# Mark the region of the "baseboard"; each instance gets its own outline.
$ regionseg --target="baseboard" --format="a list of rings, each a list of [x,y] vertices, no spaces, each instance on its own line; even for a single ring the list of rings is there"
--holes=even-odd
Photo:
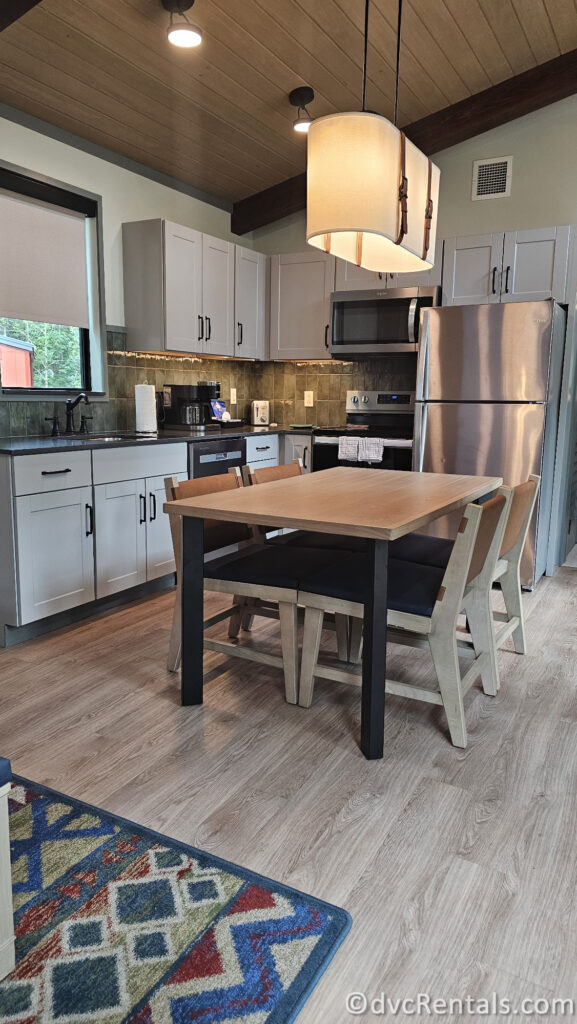
[[[76,623],[101,612],[105,612],[122,606],[133,601],[167,590],[175,586],[176,576],[172,573],[160,578],[120,592],[105,598],[99,599],[66,611],[19,627],[4,625],[0,627],[0,647],[10,647],[53,631]]]
[[[15,963],[15,939],[12,937],[3,944],[0,948],[0,979],[4,978],[14,969]]]

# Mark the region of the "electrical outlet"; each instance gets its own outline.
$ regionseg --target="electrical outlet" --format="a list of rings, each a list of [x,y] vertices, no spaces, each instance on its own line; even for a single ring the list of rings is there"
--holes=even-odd
[[[231,387],[230,390],[230,404],[232,405],[236,405],[237,403],[237,392],[235,387]]]
[[[171,407],[171,386],[163,386],[163,407]]]
[[[305,408],[312,408],[314,404],[313,397],[313,391],[304,391],[304,404]]]

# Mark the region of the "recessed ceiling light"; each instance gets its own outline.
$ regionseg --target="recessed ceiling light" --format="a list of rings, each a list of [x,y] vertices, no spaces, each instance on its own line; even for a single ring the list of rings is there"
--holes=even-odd
[[[307,109],[306,105],[314,100],[314,91],[311,87],[305,86],[294,88],[289,95],[289,100],[292,106],[297,107],[297,117],[293,124],[294,130],[302,134],[308,133],[309,127],[313,120],[312,116]]]
[[[185,12],[193,6],[195,0],[162,0],[162,6],[170,12],[170,23],[167,30],[167,35],[171,44],[180,48],[193,48],[199,46],[202,41],[202,33],[200,29],[189,21]]]

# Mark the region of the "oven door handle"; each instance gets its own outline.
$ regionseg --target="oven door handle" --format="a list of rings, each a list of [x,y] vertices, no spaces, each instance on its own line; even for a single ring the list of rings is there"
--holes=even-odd
[[[409,342],[416,345],[417,341],[416,334],[416,320],[419,310],[419,301],[416,297],[410,300],[408,316],[408,338]]]

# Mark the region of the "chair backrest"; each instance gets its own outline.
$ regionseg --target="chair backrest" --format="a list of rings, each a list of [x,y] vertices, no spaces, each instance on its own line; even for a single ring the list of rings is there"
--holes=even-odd
[[[297,459],[292,462],[284,465],[274,466],[261,468],[255,467],[249,465],[245,467],[245,483],[252,484],[260,484],[273,482],[301,475],[305,472],[301,458]]]
[[[513,496],[508,518],[500,550],[500,556],[508,556],[509,560],[520,560],[524,548],[528,530],[536,502],[540,484],[540,477],[532,474],[527,481],[513,488]]]
[[[175,476],[165,478],[165,490],[167,501],[177,500],[235,489],[242,486],[242,478],[238,468],[231,468],[227,473],[181,481]],[[204,519],[204,544],[205,554],[219,549],[250,540],[252,536],[251,530],[244,524],[208,519]],[[180,517],[171,515],[170,520],[173,545],[176,562],[179,566],[181,559],[181,525]]]
[[[467,584],[478,578],[480,583],[490,584],[493,578],[494,571],[501,547],[508,516],[512,501],[513,493],[511,488],[502,487],[497,495],[482,505],[482,516],[472,555],[467,577]]]

